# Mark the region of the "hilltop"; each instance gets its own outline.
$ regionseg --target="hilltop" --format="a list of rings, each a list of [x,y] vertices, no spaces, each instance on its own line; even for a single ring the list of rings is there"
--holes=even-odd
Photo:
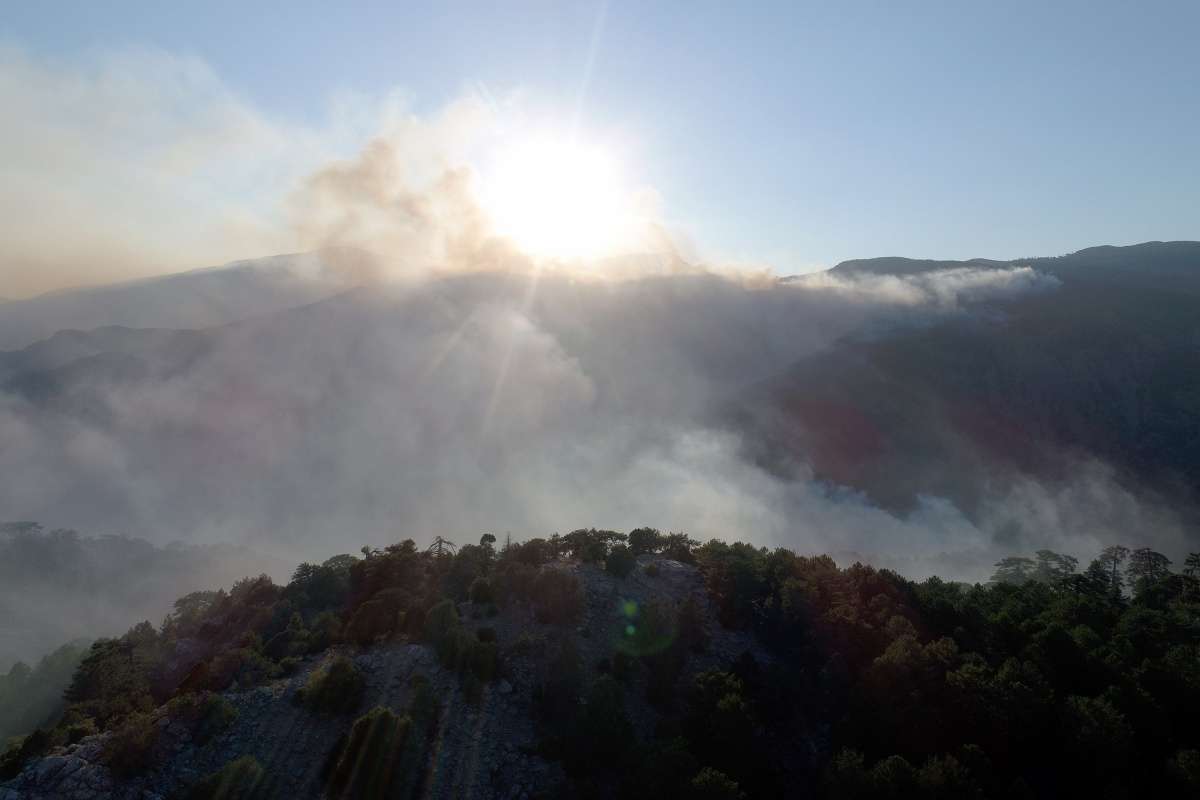
[[[67,686],[65,707],[41,729],[13,742],[0,760],[0,800],[120,798],[539,797],[735,798],[820,795],[831,798],[1060,796],[1067,788],[1177,793],[1200,788],[1200,739],[1190,722],[1200,710],[1199,553],[1176,574],[1167,558],[1147,548],[1108,547],[1081,573],[1074,558],[1048,551],[1003,560],[989,585],[966,586],[932,578],[919,583],[859,563],[840,569],[826,556],[809,557],[641,528],[627,534],[591,529],[498,547],[493,535],[459,548],[440,538],[423,551],[410,542],[300,566],[285,587],[263,576],[241,580],[229,590],[188,594],[159,629],[142,622],[122,637],[95,642]]]

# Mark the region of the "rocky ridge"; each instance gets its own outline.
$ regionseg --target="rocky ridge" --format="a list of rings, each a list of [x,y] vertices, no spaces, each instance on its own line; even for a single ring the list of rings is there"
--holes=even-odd
[[[618,579],[595,565],[565,562],[557,566],[580,578],[585,604],[579,619],[567,628],[537,622],[530,608],[518,603],[489,618],[464,603],[459,610],[468,629],[494,628],[502,655],[501,676],[486,685],[474,703],[467,697],[458,675],[442,667],[430,645],[400,638],[360,650],[345,646],[305,659],[292,676],[252,688],[227,690],[221,694],[238,713],[228,727],[205,743],[196,742],[188,725],[171,717],[165,705],[153,713],[158,732],[152,768],[136,778],[119,780],[103,762],[106,733],[91,736],[29,763],[16,778],[0,786],[0,800],[99,800],[161,800],[182,795],[195,782],[241,756],[254,756],[272,778],[276,794],[294,799],[323,797],[323,765],[358,713],[379,705],[401,712],[411,700],[413,677],[423,676],[442,705],[424,781],[426,798],[529,798],[551,792],[563,779],[561,766],[540,756],[533,704],[535,687],[545,671],[548,653],[566,636],[572,639],[581,656],[585,686],[599,674],[601,661],[613,654],[631,607],[654,602],[680,605],[691,596],[701,610],[708,644],[704,652],[690,654],[681,681],[701,670],[728,665],[748,650],[761,663],[772,659],[749,634],[721,628],[696,568],[664,558],[643,556],[630,577]],[[362,704],[354,714],[321,716],[293,701],[313,671],[340,655],[350,656],[367,683]],[[637,678],[627,692],[629,716],[640,736],[652,733],[659,714],[643,701]]]

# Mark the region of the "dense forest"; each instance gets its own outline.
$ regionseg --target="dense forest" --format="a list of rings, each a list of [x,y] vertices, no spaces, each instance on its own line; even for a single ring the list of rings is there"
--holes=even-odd
[[[541,646],[545,663],[533,691],[540,755],[562,766],[562,779],[537,788],[530,796],[737,798],[795,796],[841,798],[942,797],[1179,796],[1200,791],[1200,556],[1192,554],[1177,573],[1165,556],[1145,548],[1108,547],[1083,569],[1074,558],[1049,551],[1001,560],[989,584],[967,585],[931,578],[917,584],[887,570],[716,540],[705,543],[643,527],[627,534],[590,529],[517,543],[485,535],[478,543],[456,546],[440,537],[424,550],[410,541],[298,567],[283,587],[263,576],[241,580],[228,591],[195,592],[179,599],[162,626],[141,623],[121,637],[94,642],[68,680],[61,708],[43,726],[11,741],[0,762],[0,780],[10,780],[41,755],[101,732],[104,764],[121,780],[153,768],[162,710],[201,742],[218,735],[236,712],[221,693],[283,679],[316,655],[327,655],[293,699],[312,714],[344,720],[344,734],[325,757],[326,792],[335,797],[418,796],[434,744],[431,733],[444,701],[418,676],[406,708],[361,708],[363,678],[350,655],[387,641],[425,643],[471,699],[504,678],[514,654]],[[702,578],[712,621],[694,599],[627,611],[628,623],[600,663],[582,664],[579,619],[586,589],[565,565],[586,565],[620,583],[637,571],[650,581],[677,563],[692,565]],[[280,794],[269,765],[245,755],[187,787],[188,797],[271,797]],[[690,669],[718,628],[742,632],[757,644],[717,668]],[[51,685],[71,651],[63,650],[32,671],[16,668],[0,681],[0,702],[9,703],[14,680]],[[527,631],[507,642],[488,621],[514,609],[528,610]],[[653,727],[634,723],[650,713]]]

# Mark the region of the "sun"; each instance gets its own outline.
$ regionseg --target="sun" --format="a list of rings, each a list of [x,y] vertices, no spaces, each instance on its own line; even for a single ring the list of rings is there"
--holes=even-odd
[[[626,187],[618,161],[603,148],[574,143],[566,139],[545,137],[528,139],[497,156],[494,167],[484,175],[481,190],[483,204],[497,233],[510,240],[522,251],[535,258],[566,261],[583,261],[616,255],[635,246],[640,221],[637,194]]]

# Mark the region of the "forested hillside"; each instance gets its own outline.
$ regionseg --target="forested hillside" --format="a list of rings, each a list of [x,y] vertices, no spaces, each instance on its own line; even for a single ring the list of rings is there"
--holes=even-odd
[[[764,381],[731,407],[728,413],[772,461],[801,460],[825,479],[862,490],[885,508],[909,511],[923,494],[947,497],[974,518],[997,486],[1017,475],[1052,486],[1089,480],[1089,470],[1101,465],[1110,483],[1142,495],[1146,508],[1168,509],[1194,521],[1200,498],[1200,313],[1200,246],[1193,242],[1153,242],[1130,247],[1094,247],[1063,257],[995,261],[937,262],[892,258],[846,262],[830,272],[852,280],[917,280],[983,269],[997,271],[1024,264],[1061,282],[1053,292],[1031,292],[996,306],[996,313],[951,315],[924,326],[892,327],[875,335],[847,337]]]
[[[411,541],[298,567],[286,586],[261,577],[180,598],[164,625],[139,624],[122,637],[96,641],[74,674],[57,721],[13,742],[3,757],[0,798],[94,797],[408,797],[931,797],[1185,796],[1200,785],[1200,553],[1178,566],[1153,550],[1109,546],[1082,571],[1074,558],[1049,551],[1004,559],[990,583],[971,586],[931,578],[920,583],[858,563],[841,568],[828,558],[642,529],[626,534],[590,529],[514,544],[485,534],[476,545],[438,540],[422,551]]]

